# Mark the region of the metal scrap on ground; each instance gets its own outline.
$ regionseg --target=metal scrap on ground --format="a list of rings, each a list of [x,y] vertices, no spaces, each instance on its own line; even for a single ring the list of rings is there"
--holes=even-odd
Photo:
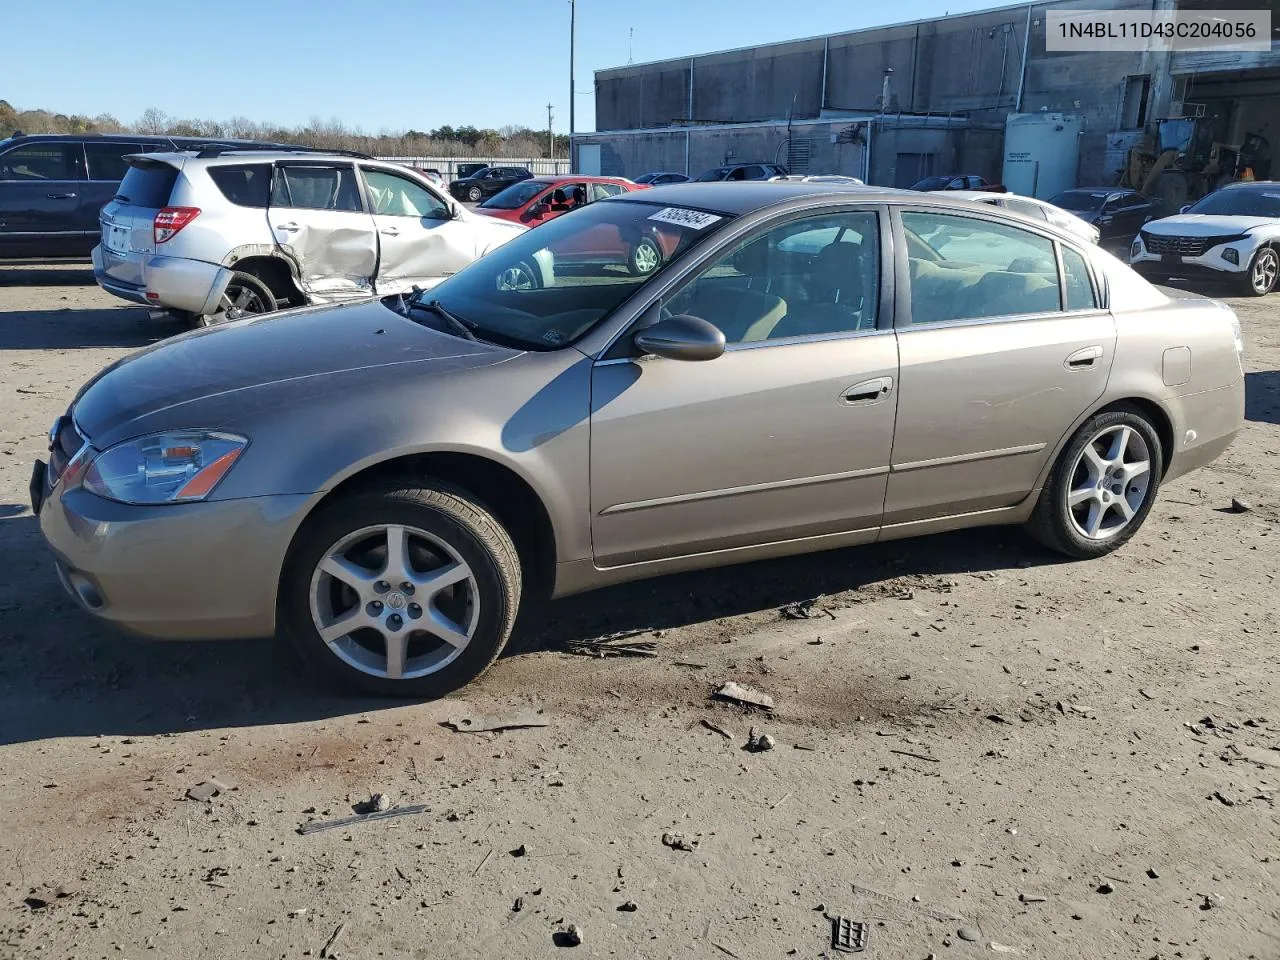
[[[463,716],[452,717],[442,722],[442,725],[450,728],[457,732],[473,733],[494,732],[506,730],[543,727],[549,726],[549,722],[537,713],[531,710],[519,713],[507,718],[479,716],[475,717]]]
[[[841,916],[832,916],[831,921],[832,926],[831,937],[831,945],[834,950],[852,953],[865,951],[867,944],[867,929],[864,923]]]
[[[733,681],[728,681],[721,686],[714,695],[718,699],[726,700],[750,706],[759,707],[766,710],[772,710],[774,706],[773,698],[768,695]]]
[[[297,829],[298,834],[307,835],[325,830],[360,824],[367,822],[423,813],[428,809],[427,805],[412,805],[327,821],[316,821],[300,825]]]

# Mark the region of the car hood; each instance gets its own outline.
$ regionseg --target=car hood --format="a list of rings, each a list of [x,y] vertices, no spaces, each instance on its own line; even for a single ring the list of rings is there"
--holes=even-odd
[[[1251,229],[1270,224],[1276,224],[1277,220],[1260,217],[1192,214],[1180,214],[1144,224],[1141,230],[1157,235],[1187,236],[1191,237],[1212,236],[1220,236],[1243,233]]]
[[[324,382],[319,379],[358,371],[367,377],[384,377],[408,365],[444,372],[496,363],[513,356],[516,351],[439,332],[403,317],[376,300],[355,304],[314,307],[253,318],[179,335],[133,353],[106,368],[79,390],[73,405],[77,424],[99,449],[154,429],[169,429],[164,414],[182,406],[192,419],[181,426],[215,428],[222,424],[203,421],[201,411],[189,405],[217,397],[219,410],[235,409],[234,394],[285,382]]]

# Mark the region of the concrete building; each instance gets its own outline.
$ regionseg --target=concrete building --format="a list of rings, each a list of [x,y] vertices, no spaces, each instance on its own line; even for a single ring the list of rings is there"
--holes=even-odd
[[[1001,179],[1005,122],[1011,113],[1056,112],[1083,118],[1077,175],[1080,184],[1115,183],[1131,147],[1151,142],[1157,118],[1187,115],[1211,117],[1224,142],[1238,142],[1245,131],[1262,133],[1280,150],[1280,45],[1265,53],[1047,53],[1045,12],[1051,8],[1134,10],[1222,7],[1214,0],[1062,0],[1052,3],[1023,3],[967,14],[597,71],[595,79],[597,132],[578,134],[573,145],[576,170],[626,176],[657,169],[697,174],[727,162],[779,162],[797,173],[843,173],[883,185],[906,186],[931,173],[977,173],[995,181]],[[1275,0],[1231,0],[1234,8],[1273,6]]]

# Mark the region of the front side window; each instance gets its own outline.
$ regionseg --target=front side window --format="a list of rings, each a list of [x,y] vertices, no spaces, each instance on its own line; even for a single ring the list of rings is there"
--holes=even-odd
[[[741,242],[696,276],[663,306],[670,313],[695,315],[721,328],[728,343],[744,343],[875,329],[878,299],[879,269],[878,214],[861,211],[810,217],[782,224]]]
[[[551,350],[566,346],[587,333],[650,280],[666,270],[688,247],[723,228],[733,218],[719,214],[642,202],[618,201],[589,205],[570,214],[547,221],[509,241],[418,297],[426,301],[437,299],[446,310],[476,328],[477,335],[526,349]]]
[[[1039,313],[1061,310],[1061,305],[1053,241],[1033,233],[1013,226],[949,214],[914,212],[903,212],[902,223],[907,238],[912,325]]]
[[[410,217],[414,218],[445,219],[448,215],[448,209],[444,202],[423,186],[405,177],[385,171],[361,167],[369,195],[372,214],[379,215]]]
[[[522,181],[504,189],[480,204],[480,208],[491,209],[515,210],[520,208],[531,201],[547,188],[545,182],[533,181]]]
[[[594,201],[621,194],[624,190],[620,185],[608,183],[597,183],[591,185],[591,199]]]
[[[43,181],[77,180],[82,179],[78,154],[80,150],[79,144],[56,142],[41,142],[28,144],[11,149],[0,156],[0,180]]]
[[[279,207],[357,212],[363,210],[354,170],[351,166],[295,165],[280,165],[277,170],[271,196],[271,206]]]
[[[85,143],[84,147],[88,166],[88,180],[98,181],[120,182],[128,171],[128,165],[123,159],[125,155],[145,152],[144,144],[137,143],[124,143],[113,141],[90,142]]]

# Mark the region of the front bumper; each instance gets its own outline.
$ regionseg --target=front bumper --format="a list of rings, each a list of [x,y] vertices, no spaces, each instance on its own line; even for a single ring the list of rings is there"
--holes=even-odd
[[[1247,274],[1257,247],[1257,243],[1250,240],[1238,240],[1211,247],[1199,256],[1162,255],[1149,252],[1139,238],[1137,242],[1137,252],[1130,251],[1130,264],[1137,272],[1150,279],[1165,279],[1173,277],[1223,281],[1231,281]],[[1238,263],[1232,263],[1222,255],[1230,247],[1236,251]]]
[[[262,638],[274,634],[278,582],[288,547],[311,498],[307,494],[154,506],[134,506],[109,501],[80,488],[65,490],[56,485],[39,506],[40,530],[55,555],[59,579],[82,608],[135,634],[158,639]]]
[[[221,265],[191,259],[144,254],[117,255],[98,244],[91,253],[96,281],[103,290],[131,302],[202,315],[214,313],[234,271]]]

